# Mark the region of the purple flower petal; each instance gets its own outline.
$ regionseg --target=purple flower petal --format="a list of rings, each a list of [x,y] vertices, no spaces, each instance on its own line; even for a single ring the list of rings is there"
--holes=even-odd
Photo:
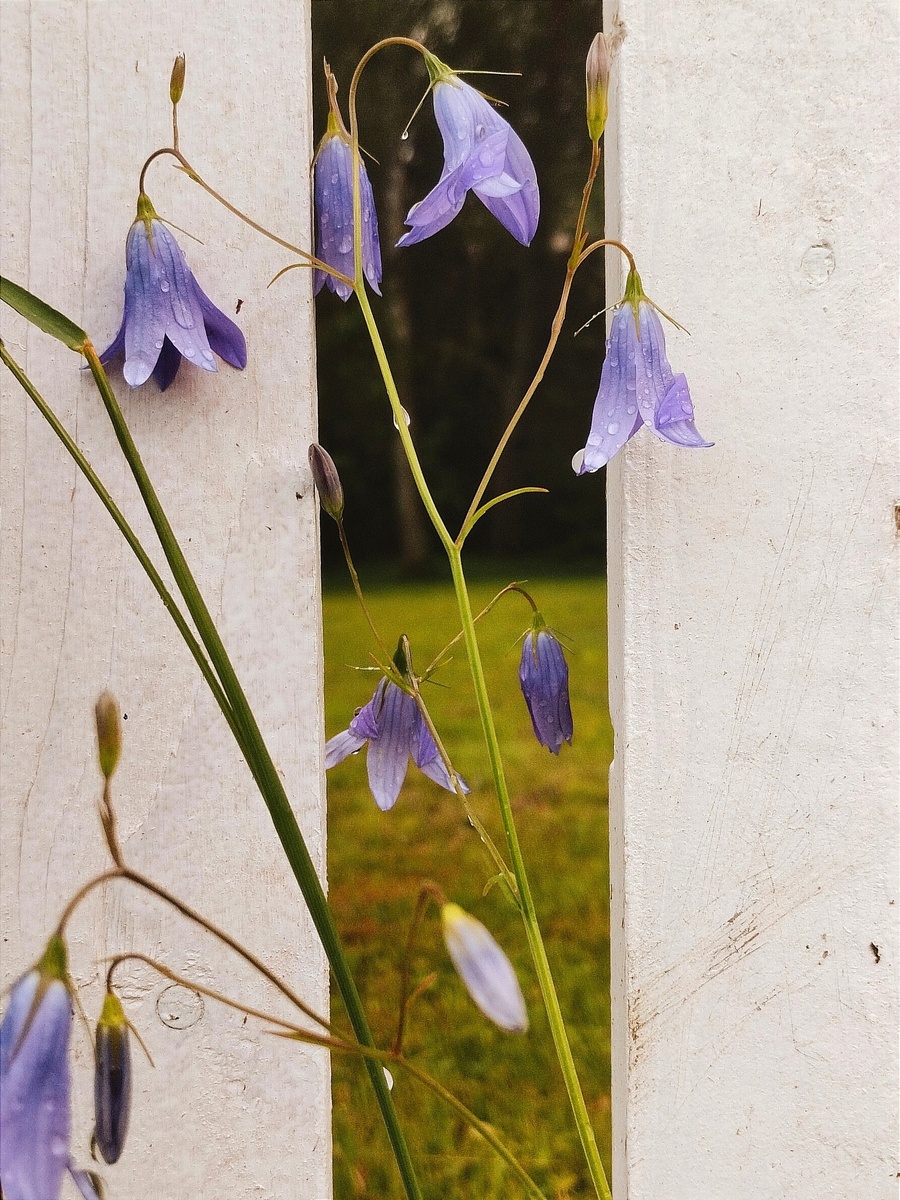
[[[70,1123],[68,1050],[72,1010],[67,986],[59,979],[50,979],[35,968],[14,985],[9,1007],[0,1027],[0,1186],[7,1200],[57,1200],[68,1161]]]
[[[384,811],[389,810],[396,802],[407,772],[411,739],[419,715],[414,700],[394,684],[387,681],[383,684],[377,716],[379,736],[370,740],[367,756],[367,769],[370,788],[377,805]]]
[[[593,472],[607,464],[643,423],[638,408],[632,363],[637,352],[637,334],[631,305],[624,305],[616,313],[612,322],[588,439],[578,474]]]
[[[245,338],[239,327],[223,312],[215,306],[205,294],[194,279],[196,295],[211,350],[230,365],[238,369],[245,369],[247,362],[247,351]]]
[[[181,364],[182,356],[169,339],[165,337],[163,346],[152,374],[162,392],[170,386],[177,374]]]
[[[695,426],[693,408],[686,377],[681,374],[676,377],[660,403],[656,416],[656,432],[665,439],[679,446],[695,448],[708,448],[714,444],[702,438]]]
[[[327,770],[341,762],[346,758],[362,749],[368,739],[357,735],[348,729],[334,736],[325,745],[325,764]]]
[[[533,239],[538,222],[540,205],[535,172],[530,156],[516,133],[483,96],[455,75],[434,83],[434,111],[444,144],[444,166],[439,182],[421,202],[411,208],[405,223],[413,227],[398,241],[397,246],[407,246],[425,239],[446,226],[460,210],[467,190],[472,190],[518,241],[526,245]]]

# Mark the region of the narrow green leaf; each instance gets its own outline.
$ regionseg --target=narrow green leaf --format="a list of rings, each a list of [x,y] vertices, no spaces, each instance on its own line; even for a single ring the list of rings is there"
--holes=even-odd
[[[19,285],[0,276],[0,299],[18,312],[38,328],[54,337],[72,350],[81,352],[89,336],[68,318]]]

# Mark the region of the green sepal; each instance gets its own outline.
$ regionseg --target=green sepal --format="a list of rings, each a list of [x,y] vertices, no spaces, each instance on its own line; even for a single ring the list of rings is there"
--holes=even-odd
[[[89,340],[87,334],[68,318],[21,286],[4,277],[0,277],[0,299],[38,328],[54,337],[70,349],[81,353]]]
[[[45,980],[58,980],[62,982],[69,988],[67,968],[67,949],[63,937],[58,933],[54,933],[49,940],[41,958],[37,963],[35,968]]]
[[[120,1000],[114,992],[110,991],[106,993],[101,1014],[98,1023],[98,1028],[104,1027],[124,1030],[128,1028],[128,1022]]]
[[[444,63],[427,50],[422,54],[427,68],[432,86],[439,82],[445,82],[456,77],[456,73]]]

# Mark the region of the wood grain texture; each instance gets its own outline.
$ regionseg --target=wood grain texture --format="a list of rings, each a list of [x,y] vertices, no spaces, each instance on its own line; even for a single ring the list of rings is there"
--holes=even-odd
[[[103,509],[24,395],[4,378],[2,457],[2,982],[4,987],[33,962],[69,893],[107,863],[96,814],[99,791],[91,707],[104,686],[116,693],[127,716],[123,759],[114,784],[126,857],[246,942],[320,1010],[327,1009],[327,966],[261,800],[222,720],[162,606]],[[170,142],[169,70],[177,52],[187,53],[187,85],[180,111],[182,148],[215,187],[285,237],[309,245],[310,79],[309,4],[292,0],[267,4],[250,27],[246,5],[226,0],[147,5],[83,0],[26,3],[2,3],[3,271],[84,325],[99,348],[113,338],[121,316],[125,237],[134,215],[139,167],[150,150]],[[313,326],[309,276],[297,270],[269,290],[266,284],[290,257],[249,230],[162,161],[151,168],[147,187],[159,213],[203,241],[176,234],[203,288],[242,325],[250,349],[248,370],[204,374],[184,364],[174,386],[162,395],[152,382],[132,392],[115,369],[112,378],[148,469],[230,650],[319,867],[324,871],[324,791],[322,781],[322,683],[316,510],[305,454],[315,429]],[[278,1042],[235,1013],[175,991],[146,969],[132,970],[123,998],[154,1057],[155,1071],[135,1051],[136,1093],[129,1141],[119,1165],[103,1171],[118,1199],[232,1197],[320,1199],[330,1195],[329,1071],[326,1056]],[[71,925],[72,968],[87,1011],[96,1020],[103,956],[134,947],[249,1003],[286,1011],[240,964],[155,901],[117,885],[87,904]],[[159,562],[163,561],[90,379],[73,355],[4,310],[3,339],[65,421]],[[92,1119],[91,1044],[77,1027],[73,1153],[86,1166]]]
[[[893,245],[897,214],[891,93],[897,22],[890,6],[622,2],[605,5],[606,27],[623,26],[607,145],[609,229],[634,250],[647,292],[694,335],[666,329],[672,365],[689,376],[700,432],[717,443],[710,451],[678,450],[641,432],[610,469],[610,672],[617,756],[612,773],[615,1181],[618,1200],[886,1200],[896,1194],[897,852],[896,528],[897,367]],[[609,291],[621,295],[620,263],[614,264]]]

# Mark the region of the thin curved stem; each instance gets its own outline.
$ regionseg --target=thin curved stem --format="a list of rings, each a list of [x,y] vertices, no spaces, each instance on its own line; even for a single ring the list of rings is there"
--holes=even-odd
[[[363,593],[358,575],[352,557],[344,527],[343,520],[339,519],[337,523],[340,539],[346,563],[354,589],[355,594],[372,634],[380,649],[386,661],[390,661],[391,657],[377,628]]]
[[[594,142],[588,176],[584,187],[573,240],[573,250],[567,263],[566,274],[558,306],[552,322],[548,343],[534,376],[502,435],[485,471],[462,523],[456,543],[461,549],[483,496],[492,478],[498,463],[513,433],[543,378],[555,350],[564,321],[573,279],[579,265],[579,256],[583,248],[584,228],[588,205],[600,163],[599,143]]]
[[[310,265],[353,287],[353,281],[309,252],[282,238],[257,222],[229,201],[204,180],[179,149],[172,147],[165,147],[159,149],[149,156],[142,168],[139,179],[139,191],[143,194],[146,173],[152,162],[162,156],[174,157],[191,180],[196,183],[221,205],[258,233],[282,247],[300,256]]]
[[[482,1121],[452,1093],[426,1072],[400,1054],[354,1043],[338,1037],[320,1035],[300,1028],[280,1018],[253,1008],[173,971],[149,957],[138,953],[116,956],[110,970],[120,963],[131,960],[144,962],[165,977],[180,985],[196,991],[234,1010],[278,1026],[277,1036],[299,1041],[338,1053],[356,1055],[376,1064],[380,1070],[385,1066],[399,1067],[437,1095],[460,1115],[464,1121],[482,1137],[510,1168],[533,1200],[547,1200],[545,1195],[524,1168],[487,1123]]]
[[[61,915],[56,931],[62,935],[66,924],[78,906],[95,887],[117,879],[128,882],[149,892],[173,907],[182,915],[208,932],[241,957],[290,1001],[298,1010],[325,1030],[331,1032],[331,1024],[303,1001],[296,993],[255,955],[221,928],[152,880],[126,866],[122,866],[98,876],[83,886],[69,902]]]

